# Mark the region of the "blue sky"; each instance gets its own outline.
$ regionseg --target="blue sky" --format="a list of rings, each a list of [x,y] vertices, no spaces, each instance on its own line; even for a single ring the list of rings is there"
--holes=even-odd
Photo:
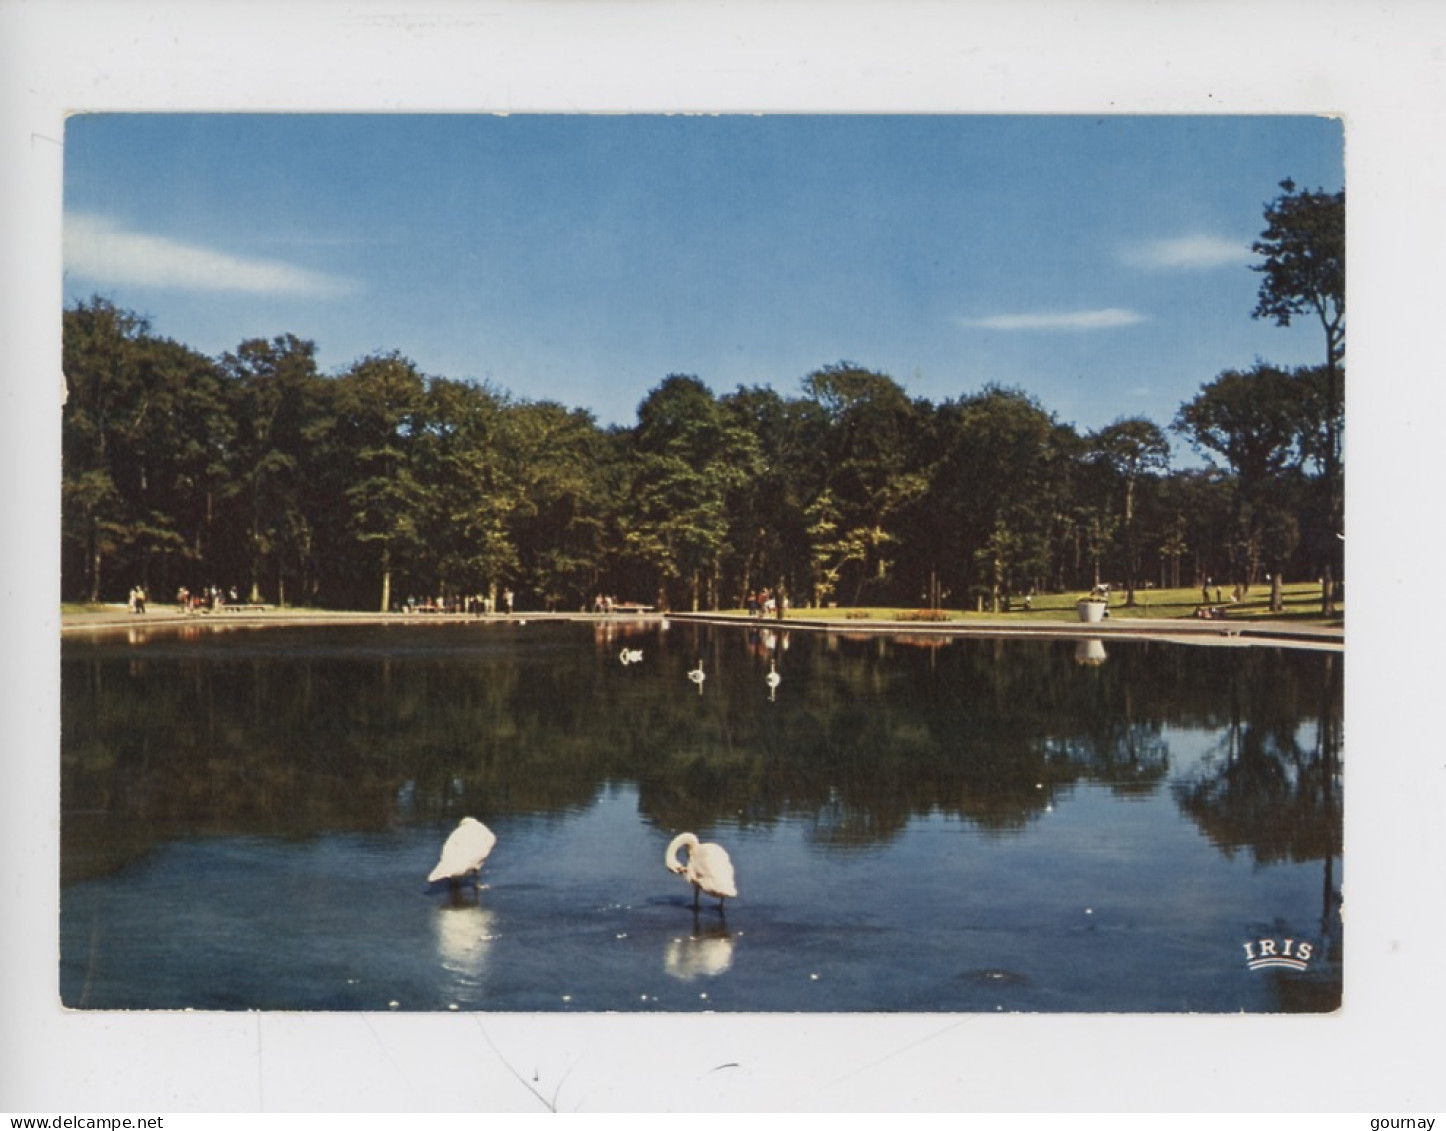
[[[603,423],[632,424],[639,401],[669,373],[695,374],[720,393],[759,383],[794,396],[810,371],[845,359],[892,376],[911,394],[938,402],[997,383],[1022,389],[1083,431],[1138,413],[1168,426],[1179,405],[1224,369],[1249,367],[1258,357],[1284,365],[1317,364],[1325,354],[1321,330],[1308,318],[1288,330],[1251,318],[1259,280],[1249,248],[1281,179],[1333,191],[1343,187],[1344,129],[1333,119],[1299,116],[857,116],[104,114],[70,117],[65,130],[65,304],[97,294],[150,317],[154,331],[216,356],[248,338],[290,333],[315,341],[323,371],[338,372],[369,352],[397,349],[430,375],[486,380],[516,396],[588,408]]]

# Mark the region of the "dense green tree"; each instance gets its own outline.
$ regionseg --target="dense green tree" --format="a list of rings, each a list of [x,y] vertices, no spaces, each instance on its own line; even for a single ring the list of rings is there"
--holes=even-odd
[[[736,606],[743,603],[749,593],[768,587],[792,597],[814,594],[812,547],[808,532],[807,511],[825,479],[820,447],[825,423],[816,401],[785,398],[771,388],[740,388],[720,400],[734,427],[752,434],[758,446],[758,462],[753,473],[740,486],[730,521],[729,543],[737,553],[728,594]]]
[[[1312,444],[1314,405],[1314,378],[1312,370],[1290,372],[1259,362],[1249,372],[1228,371],[1202,387],[1198,395],[1180,408],[1174,427],[1213,462],[1222,463],[1232,473],[1233,497],[1231,528],[1226,537],[1230,573],[1235,583],[1247,588],[1256,581],[1263,560],[1274,562],[1274,578],[1298,541],[1298,521],[1288,515],[1304,506],[1300,485]]]
[[[509,524],[522,488],[509,473],[507,453],[510,407],[505,398],[490,389],[467,382],[438,378],[428,384],[415,447],[415,476],[419,487],[425,485],[418,536],[426,549],[426,560],[414,562],[409,574],[410,597],[455,599],[460,595],[492,594],[500,581],[511,580],[519,559]]]
[[[206,553],[211,500],[225,478],[223,467],[232,432],[215,363],[185,346],[153,336],[145,319],[98,298],[65,312],[62,361],[67,389],[62,444],[63,592],[94,601],[119,594],[137,583],[147,589],[168,588],[178,572],[177,563]]]
[[[1124,558],[1127,605],[1134,605],[1139,564],[1136,519],[1136,494],[1140,479],[1168,469],[1170,454],[1169,443],[1163,431],[1153,422],[1143,417],[1119,418],[1090,437],[1092,452],[1120,486],[1121,502],[1120,520],[1124,541]]]
[[[726,413],[708,388],[694,376],[671,375],[641,403],[633,442],[633,463],[624,534],[627,551],[654,575],[661,605],[679,600],[695,610],[705,603],[715,607],[721,594],[721,568],[728,551],[729,505],[757,473],[761,462],[756,438]]]
[[[814,371],[804,381],[805,395],[817,405],[822,424],[821,443],[825,472],[809,507],[814,533],[815,572],[821,595],[839,593],[851,604],[889,594],[900,541],[902,518],[928,486],[915,457],[915,444],[920,435],[917,407],[893,379],[846,361]]]
[[[929,472],[931,526],[941,534],[936,540],[949,587],[957,594],[987,595],[993,608],[1003,591],[1028,588],[1027,581],[1048,574],[1052,549],[1058,542],[1058,525],[1066,508],[1061,499],[1071,480],[1063,468],[1076,437],[1024,392],[990,385],[979,394],[944,403],[938,410],[937,460]]]
[[[230,381],[237,434],[232,454],[231,479],[244,519],[250,602],[262,601],[263,574],[273,582],[274,600],[287,602],[286,580],[288,573],[296,578],[299,594],[305,599],[314,594],[315,527],[307,506],[307,482],[321,394],[314,343],[286,334],[268,340],[250,339],[222,357],[221,364]]]
[[[552,402],[523,402],[508,412],[508,464],[519,493],[509,522],[517,552],[518,583],[530,586],[545,609],[580,608],[598,595],[600,583],[607,570],[607,533],[613,520],[620,474],[613,446],[597,427],[591,414]]]
[[[370,355],[334,377],[317,373],[313,344],[289,334],[248,340],[216,361],[151,334],[145,320],[96,298],[65,312],[63,583],[67,597],[116,597],[132,584],[249,586],[250,596],[352,607],[396,605],[401,595],[457,600],[510,587],[537,608],[578,608],[601,594],[691,608],[734,605],[763,586],[802,601],[994,608],[1015,594],[1123,579],[1130,600],[1148,563],[1159,557],[1161,585],[1209,578],[1251,584],[1262,571],[1319,569],[1324,560],[1320,499],[1342,436],[1339,378],[1323,366],[1289,372],[1267,364],[1221,374],[1181,408],[1173,425],[1213,466],[1169,473],[1163,434],[1147,419],[1123,418],[1085,438],[1022,391],[994,386],[938,404],[911,399],[892,378],[847,361],[811,372],[793,398],[761,385],[716,397],[697,376],[669,375],[640,403],[635,426],[600,429],[589,413],[549,402],[518,401],[490,386],[424,375],[396,352]]]
[[[1282,193],[1265,206],[1266,227],[1252,249],[1265,260],[1253,268],[1263,275],[1253,317],[1271,319],[1279,326],[1289,326],[1298,315],[1315,316],[1325,336],[1326,354],[1321,393],[1323,489],[1322,521],[1327,530],[1317,541],[1326,560],[1322,612],[1333,611],[1334,580],[1341,577],[1343,559],[1334,534],[1343,531],[1342,416],[1345,345],[1346,286],[1345,193],[1301,190],[1288,178],[1280,183]]]
[[[379,604],[382,612],[391,609],[393,572],[406,564],[419,546],[419,529],[426,489],[417,477],[416,460],[419,418],[424,403],[425,381],[412,362],[393,351],[362,358],[337,380],[339,427],[356,464],[356,474],[344,492],[357,542],[376,547],[376,558],[371,564],[379,590]]]

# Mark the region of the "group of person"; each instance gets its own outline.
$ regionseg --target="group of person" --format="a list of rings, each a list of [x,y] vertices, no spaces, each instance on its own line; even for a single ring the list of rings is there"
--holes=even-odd
[[[190,614],[204,610],[217,610],[229,604],[239,604],[239,593],[234,585],[228,591],[213,585],[193,594],[185,585],[178,589],[176,597],[176,605],[182,612]]]
[[[745,600],[745,607],[750,618],[768,618],[776,616],[781,619],[787,612],[787,600],[780,594],[776,596],[766,587],[758,591],[748,594]]]
[[[434,599],[424,599],[420,601],[414,596],[409,596],[401,607],[403,612],[411,614],[419,613],[436,613],[478,615],[492,615],[496,609],[497,601],[489,594],[465,595],[450,596],[440,595]],[[515,597],[510,588],[503,591],[501,598],[502,608],[509,614],[513,613]]]
[[[144,588],[136,584],[128,593],[128,609],[131,614],[145,614],[147,597]]]

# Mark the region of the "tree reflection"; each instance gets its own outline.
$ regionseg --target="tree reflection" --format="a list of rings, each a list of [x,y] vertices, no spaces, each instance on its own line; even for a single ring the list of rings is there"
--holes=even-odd
[[[271,628],[259,633],[63,643],[62,864],[66,881],[124,864],[167,835],[236,831],[291,836],[404,823],[448,823],[467,812],[492,822],[513,814],[550,814],[585,809],[613,782],[635,783],[643,818],[664,831],[805,820],[816,842],[834,851],[874,846],[896,837],[917,817],[942,813],[1002,836],[1019,831],[1086,781],[1126,794],[1157,791],[1170,774],[1172,730],[1219,730],[1221,740],[1209,770],[1178,787],[1178,802],[1226,852],[1248,845],[1259,859],[1314,859],[1339,853],[1338,676],[1314,654],[1112,642],[1108,664],[1079,665],[1073,640],[934,639],[928,648],[886,638],[781,633],[765,648],[746,631],[675,625],[629,632],[644,661],[619,666],[616,638],[573,625],[395,627],[377,630]],[[1337,705],[1324,716],[1306,692],[1326,681]],[[702,697],[683,674],[701,657],[710,676]],[[764,678],[773,659],[785,679],[772,703]]]
[[[1342,852],[1342,681],[1334,656],[1324,655],[1312,672],[1280,672],[1278,680],[1251,679],[1264,673],[1241,671],[1228,696],[1229,714],[1217,744],[1197,774],[1173,787],[1176,801],[1227,858],[1246,851],[1257,865],[1321,861],[1321,905],[1314,933],[1321,953],[1308,975],[1283,978],[1272,974],[1271,987],[1282,1011],[1332,1011],[1340,1004],[1342,947],[1340,879],[1336,863]],[[1283,935],[1302,934],[1297,926],[1279,925]],[[1316,709],[1307,710],[1313,689]]]
[[[1197,774],[1173,787],[1178,804],[1225,855],[1247,850],[1257,864],[1330,860],[1341,853],[1340,686],[1331,656],[1325,656],[1321,665],[1318,711],[1307,715],[1263,685],[1237,680],[1229,698],[1230,713],[1217,744]]]

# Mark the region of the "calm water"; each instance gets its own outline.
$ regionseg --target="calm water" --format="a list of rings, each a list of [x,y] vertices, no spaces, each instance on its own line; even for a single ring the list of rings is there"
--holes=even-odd
[[[1307,1011],[1336,1009],[1341,997],[1341,656],[1320,652],[1109,641],[887,638],[644,624],[415,624],[173,631],[66,638],[63,645],[61,992],[66,1005],[82,1009],[639,1011]],[[721,915],[708,900],[695,914],[686,883],[663,868],[664,846],[685,828],[729,848],[741,891]],[[428,887],[424,880],[455,821],[470,813],[499,836],[479,893]],[[1265,942],[1310,947],[1306,969],[1247,967]],[[701,658],[708,676],[700,691],[685,675]],[[772,696],[764,681],[772,659],[783,680]],[[623,646],[643,650],[641,663],[620,663]]]

